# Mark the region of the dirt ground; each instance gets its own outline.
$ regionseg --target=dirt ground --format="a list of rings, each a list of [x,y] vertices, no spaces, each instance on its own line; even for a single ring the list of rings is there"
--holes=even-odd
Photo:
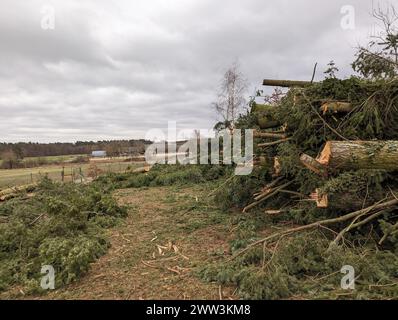
[[[233,288],[224,288],[212,283],[203,282],[196,274],[197,268],[217,259],[221,259],[228,252],[228,241],[232,236],[228,226],[229,216],[212,207],[208,207],[202,199],[208,191],[204,185],[187,188],[168,187],[120,190],[115,195],[120,203],[129,207],[129,216],[120,225],[108,231],[111,244],[109,252],[92,265],[89,272],[76,283],[42,296],[28,297],[19,296],[19,298],[48,299],[202,299],[236,299]]]

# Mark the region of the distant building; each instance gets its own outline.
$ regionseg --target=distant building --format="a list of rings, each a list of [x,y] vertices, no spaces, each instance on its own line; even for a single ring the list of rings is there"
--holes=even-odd
[[[103,151],[99,150],[97,151],[93,151],[92,153],[92,157],[99,158],[104,157],[108,156],[107,155],[106,151]]]

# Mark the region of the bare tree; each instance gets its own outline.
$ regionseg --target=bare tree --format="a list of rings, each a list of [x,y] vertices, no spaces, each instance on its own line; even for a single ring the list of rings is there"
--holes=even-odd
[[[287,95],[279,88],[275,88],[273,92],[269,95],[265,95],[264,98],[264,102],[269,105],[275,106],[279,104],[284,96]]]
[[[225,73],[220,84],[220,89],[217,102],[213,103],[214,107],[218,114],[222,117],[223,121],[217,124],[216,127],[220,128],[223,126],[232,130],[234,127],[235,122],[242,111],[247,102],[244,96],[247,88],[247,81],[241,72],[240,72],[238,63],[234,63]]]
[[[378,8],[373,10],[373,16],[378,23],[379,32],[375,33],[372,37],[367,47],[359,47],[357,54],[357,57],[353,64],[353,68],[366,78],[393,78],[398,76],[398,13],[395,7],[391,4],[386,8],[381,8],[379,5]]]
[[[0,157],[2,160],[2,168],[7,169],[12,169],[16,167],[18,160],[18,158],[16,154],[13,150],[7,150],[1,153]]]
[[[193,132],[193,138],[197,140],[198,141],[199,141],[201,137],[201,133],[200,130],[195,129]]]

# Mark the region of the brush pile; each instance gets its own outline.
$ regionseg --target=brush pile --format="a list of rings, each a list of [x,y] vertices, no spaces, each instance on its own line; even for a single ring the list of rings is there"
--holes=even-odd
[[[76,280],[87,272],[91,263],[107,252],[109,242],[105,233],[106,229],[115,225],[127,215],[127,209],[118,205],[111,193],[112,190],[94,182],[88,185],[70,183],[64,184],[53,182],[46,177],[34,189],[35,195],[31,197],[21,191],[11,199],[0,203],[0,292],[7,289],[16,294],[45,293],[40,284],[42,276],[41,271],[42,266],[51,265],[55,271],[55,287],[59,288]]]
[[[311,299],[315,298],[340,299],[376,299],[397,296],[398,290],[398,80],[368,81],[353,77],[346,80],[330,78],[318,83],[284,81],[280,82],[265,80],[266,85],[290,87],[289,91],[281,98],[267,105],[252,104],[251,111],[237,122],[237,128],[255,128],[255,168],[250,176],[233,177],[216,195],[216,202],[227,208],[239,208],[245,212],[232,222],[237,237],[231,243],[231,255],[227,260],[204,268],[200,274],[206,281],[216,281],[224,285],[234,285],[241,297],[248,299]],[[341,268],[346,265],[353,266],[356,275],[355,290],[347,291],[341,288]]]
[[[242,206],[245,213],[260,209],[273,216],[288,215],[302,215],[301,219],[307,222],[302,226],[288,230],[259,241],[256,245],[283,235],[303,230],[325,226],[332,228],[337,232],[333,243],[339,243],[349,233],[356,231],[370,231],[379,244],[397,244],[398,234],[398,80],[382,81],[366,81],[353,77],[346,80],[331,78],[318,83],[292,82],[282,81],[280,85],[291,87],[286,95],[277,102],[270,105],[260,105],[253,103],[250,115],[240,122],[240,126],[244,127],[248,124],[256,123],[256,171],[254,175],[263,185],[254,184],[252,175],[246,189],[246,196],[238,196],[233,204]],[[271,81],[264,80],[265,86]],[[272,85],[279,85],[272,80]]]

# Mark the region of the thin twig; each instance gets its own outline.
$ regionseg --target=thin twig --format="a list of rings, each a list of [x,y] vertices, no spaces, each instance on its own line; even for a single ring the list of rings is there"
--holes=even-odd
[[[41,214],[30,223],[30,226],[34,225],[37,221],[41,219],[46,213],[43,213]]]
[[[243,213],[245,213],[257,206],[261,204],[267,200],[280,192],[280,190],[281,190],[287,187],[293,183],[293,181],[291,181],[287,183],[281,186],[280,186],[274,190],[266,196],[255,202],[249,205],[243,209]]]
[[[256,146],[261,147],[268,147],[280,144],[286,142],[290,141],[292,139],[290,138],[284,138],[286,139],[282,139],[277,141],[266,143],[259,144]]]

